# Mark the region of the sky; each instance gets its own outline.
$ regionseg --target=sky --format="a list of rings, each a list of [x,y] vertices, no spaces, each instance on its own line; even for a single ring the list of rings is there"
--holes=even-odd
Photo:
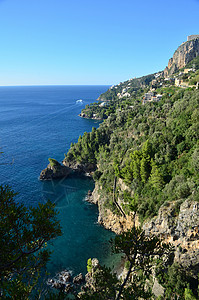
[[[165,1],[157,0],[122,0],[33,0],[0,0],[0,85],[90,85],[103,84],[112,85],[123,81],[163,70],[166,66],[170,58],[181,43],[187,40],[187,36],[193,34],[199,34],[199,0],[169,0]]]

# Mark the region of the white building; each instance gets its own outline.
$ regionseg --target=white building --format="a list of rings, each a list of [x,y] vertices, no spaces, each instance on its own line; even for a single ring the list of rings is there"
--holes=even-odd
[[[199,38],[199,35],[191,35],[187,37],[187,41],[193,40],[194,39]]]

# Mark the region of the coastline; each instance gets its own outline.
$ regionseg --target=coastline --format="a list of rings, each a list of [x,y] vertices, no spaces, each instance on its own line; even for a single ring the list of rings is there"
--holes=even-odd
[[[94,117],[95,118],[91,118],[84,116],[83,116],[80,114],[82,113],[78,114],[78,116],[84,119],[91,120],[103,121],[104,120],[100,118],[96,118]]]

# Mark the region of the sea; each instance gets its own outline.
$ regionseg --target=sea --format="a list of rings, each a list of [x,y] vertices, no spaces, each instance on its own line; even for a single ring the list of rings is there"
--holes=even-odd
[[[98,213],[97,207],[85,201],[88,191],[94,188],[93,180],[85,176],[76,176],[72,175],[65,179],[49,181],[39,181],[40,172],[48,165],[48,158],[53,158],[61,162],[69,149],[71,143],[77,142],[79,135],[91,131],[93,127],[99,128],[100,121],[81,119],[78,115],[85,106],[95,101],[99,95],[107,90],[110,86],[16,86],[14,87],[0,87],[0,152],[4,152],[0,156],[0,185],[9,185],[17,193],[16,201],[27,206],[37,206],[39,202],[44,203],[49,199],[55,203],[63,234],[51,242],[49,247],[53,252],[48,266],[48,270],[52,276],[63,270],[69,270],[75,275],[81,272],[86,273],[86,265],[89,258],[97,257],[102,265],[112,266],[114,259],[111,252],[109,240],[114,237],[113,233],[105,229],[97,223]]]

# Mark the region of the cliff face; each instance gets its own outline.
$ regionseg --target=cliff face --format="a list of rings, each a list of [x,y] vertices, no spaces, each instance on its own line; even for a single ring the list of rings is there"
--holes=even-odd
[[[164,72],[164,76],[166,77],[174,73],[180,69],[184,67],[192,60],[199,55],[199,38],[192,40],[184,43],[178,47],[173,56],[169,61],[168,63],[168,67],[165,68]]]
[[[51,166],[51,164],[49,164],[40,174],[40,180],[50,180],[54,179],[67,177],[70,173],[71,171],[68,167],[60,165],[60,164],[56,166]]]
[[[171,202],[166,205],[162,206],[159,211],[158,216],[143,225],[143,229],[145,230],[146,234],[155,234],[163,237],[166,242],[170,242],[175,248],[175,260],[187,269],[191,268],[193,271],[195,268],[197,274],[199,266],[199,222],[198,224],[199,216],[199,202],[191,201],[187,199],[181,204],[181,206],[179,202]]]
[[[95,164],[90,163],[86,163],[82,164],[84,163],[72,162],[68,162],[67,160],[63,160],[63,162],[62,162],[64,166],[72,170],[77,173],[81,174],[85,174],[89,176],[91,176],[95,170],[96,168]]]
[[[177,262],[187,269],[189,268],[197,274],[199,267],[199,226],[198,222],[199,218],[199,203],[188,199],[182,203],[179,201],[170,202],[162,205],[157,216],[142,225],[147,235],[152,234],[157,235],[163,238],[165,242],[170,242],[175,248],[175,261]],[[105,228],[113,231],[117,234],[119,234],[130,229],[134,226],[139,226],[140,225],[138,216],[132,212],[125,217],[114,213],[109,209],[105,207],[103,197],[100,196],[100,188],[97,183],[92,195],[92,203],[98,204],[99,212],[98,222],[104,226]],[[121,181],[120,185],[125,191],[125,185]]]
[[[104,205],[105,200],[103,196],[100,195],[100,190],[102,189],[96,182],[95,188],[92,194],[92,198],[91,202],[98,205],[99,213],[98,219],[98,223],[99,223],[105,227],[105,228],[114,232],[117,234],[121,234],[123,232],[132,229],[133,225],[139,226],[139,223],[138,216],[136,215],[132,212],[125,217],[118,213],[118,214],[114,213],[108,208]],[[118,185],[122,191],[127,190],[128,188],[120,178]],[[121,199],[118,201],[120,206],[122,207],[122,201]]]

